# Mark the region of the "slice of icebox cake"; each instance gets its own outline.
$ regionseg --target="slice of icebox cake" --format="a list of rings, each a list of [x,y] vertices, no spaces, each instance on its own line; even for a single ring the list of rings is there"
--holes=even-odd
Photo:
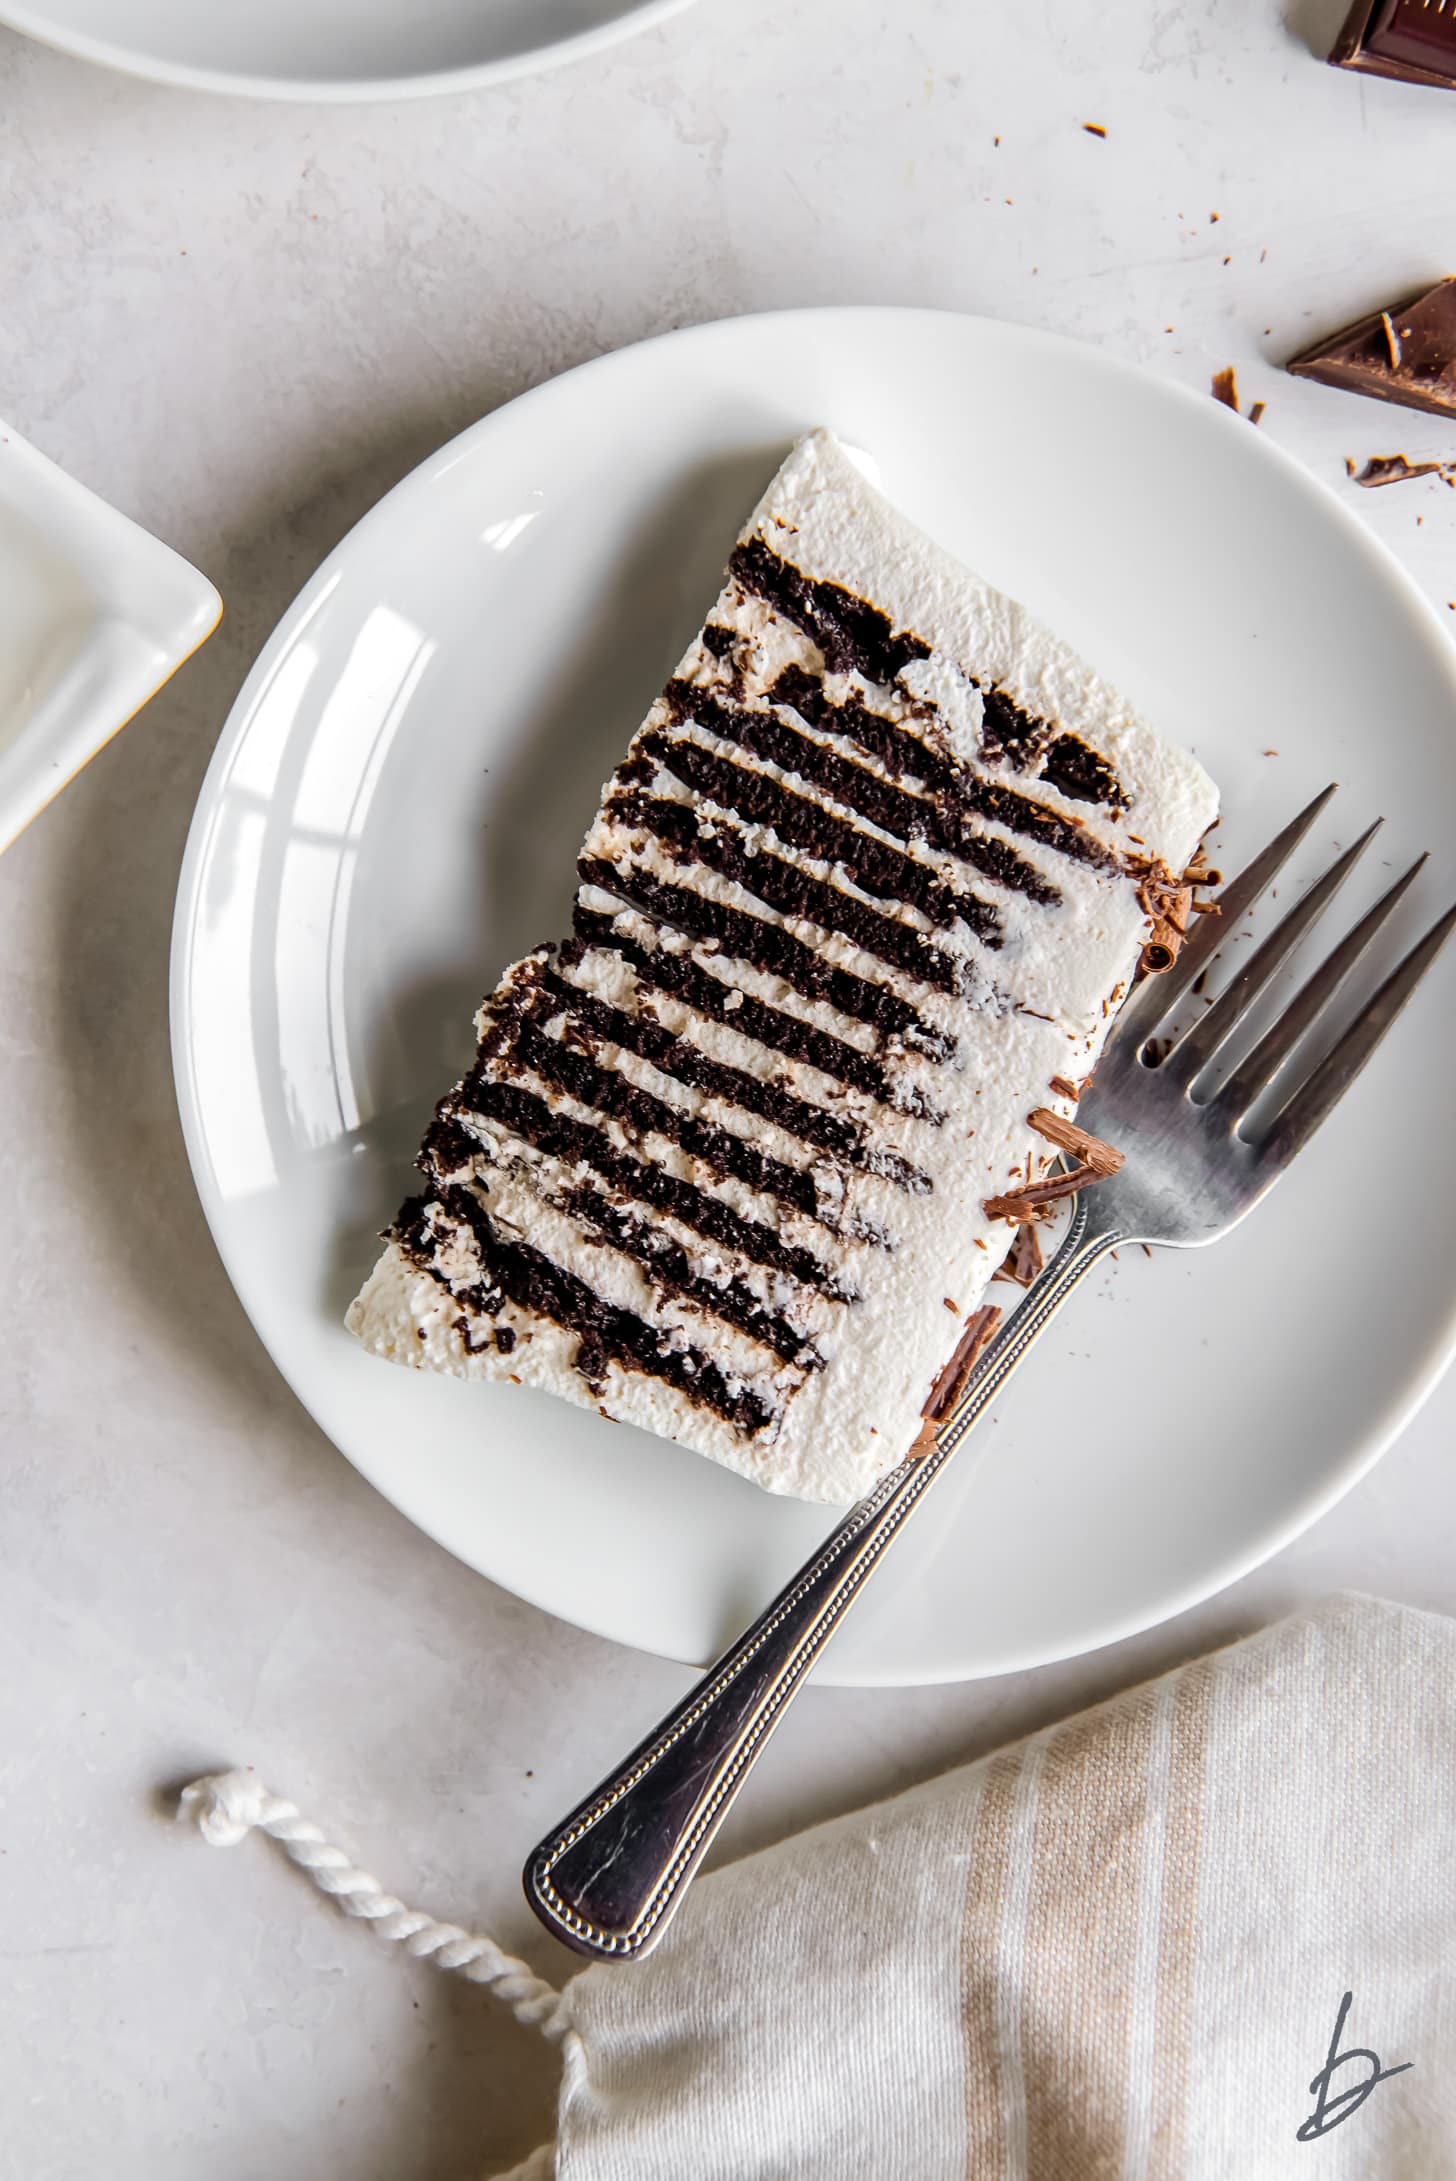
[[[423,1187],[404,1204],[347,1323],[370,1351],[416,1368],[537,1386],[695,1449],[775,1492],[837,1503],[853,1498],[906,1452],[980,1302],[1057,1150],[1045,1116],[1068,1119],[1142,959],[1169,935],[1161,919],[1217,810],[1214,784],[1052,633],[921,535],[872,487],[832,435],[817,431],[791,453],[737,540],[720,597],[611,778],[581,853],[573,932],[511,965],[480,1010],[475,1065],[441,1101],[418,1158]]]

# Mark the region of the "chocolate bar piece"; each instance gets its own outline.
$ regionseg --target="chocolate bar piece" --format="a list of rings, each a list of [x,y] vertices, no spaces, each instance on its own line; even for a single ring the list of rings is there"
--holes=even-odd
[[[1433,414],[1456,416],[1456,278],[1448,277],[1432,288],[1345,327],[1293,358],[1286,367],[1292,374]]]
[[[1402,81],[1456,89],[1456,0],[1356,0],[1329,57],[1330,64]]]

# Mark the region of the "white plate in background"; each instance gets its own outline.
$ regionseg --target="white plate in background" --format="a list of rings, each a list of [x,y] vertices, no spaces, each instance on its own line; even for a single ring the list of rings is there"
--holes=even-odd
[[[205,4],[205,0],[0,0],[0,22],[82,59],[171,85],[254,97],[336,102],[380,100],[473,90],[592,53],[676,14],[692,0],[249,0],[242,6]]]
[[[213,585],[178,554],[81,485],[0,420],[0,853],[214,630],[223,606]]]
[[[773,1499],[695,1456],[532,1391],[425,1378],[363,1354],[340,1321],[400,1197],[433,1102],[471,1056],[473,1009],[507,960],[568,926],[574,856],[604,779],[713,596],[735,532],[795,435],[821,422],[875,456],[887,493],[944,544],[1037,610],[1211,769],[1225,796],[1217,860],[1231,871],[1331,777],[1344,783],[1281,895],[1382,810],[1389,821],[1329,921],[1339,931],[1422,846],[1437,851],[1396,935],[1406,939],[1450,898],[1449,818],[1456,805],[1456,649],[1393,560],[1330,494],[1223,407],[1070,342],[985,320],[875,308],[781,314],[698,327],[601,359],[530,393],[461,435],[389,494],[334,552],[283,618],[239,696],[202,791],[178,894],[172,988],[175,1061],[185,1132],[205,1210],[239,1294],[282,1371],[338,1447],[415,1522],[502,1585],[583,1626],[678,1659],[705,1660],[756,1611],[831,1525],[830,1512]],[[831,1645],[821,1681],[912,1683],[988,1674],[1071,1655],[1144,1627],[1209,1595],[1288,1541],[1355,1481],[1428,1393],[1453,1345],[1451,1080],[1456,1077],[1456,949],[1450,950],[1335,1118],[1260,1211],[1213,1251],[1126,1257],[1090,1278],[962,1454]]]

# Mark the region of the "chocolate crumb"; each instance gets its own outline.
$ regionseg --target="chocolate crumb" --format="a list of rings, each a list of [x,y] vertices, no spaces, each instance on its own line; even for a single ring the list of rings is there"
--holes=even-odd
[[[1050,1079],[1049,1088],[1057,1094],[1068,1099],[1075,1101],[1080,1095],[1077,1086],[1065,1077],[1058,1075]]]
[[[944,1307],[953,1314],[958,1316],[960,1315],[958,1303],[947,1297],[942,1299]]]
[[[1211,389],[1214,398],[1237,414],[1239,410],[1239,404],[1235,368],[1227,365],[1212,374]]]
[[[1108,134],[1106,127],[1102,125],[1085,122],[1082,126],[1085,132],[1091,134],[1097,138],[1105,140]]]
[[[1255,426],[1259,425],[1266,411],[1267,404],[1262,400],[1257,400],[1252,404],[1248,414],[1248,421]]]

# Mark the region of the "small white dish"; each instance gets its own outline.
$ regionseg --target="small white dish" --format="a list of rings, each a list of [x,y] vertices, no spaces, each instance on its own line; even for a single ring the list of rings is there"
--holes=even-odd
[[[381,100],[474,90],[590,54],[680,12],[692,0],[307,0],[251,0],[245,7],[200,5],[198,0],[0,0],[0,22],[79,58],[170,85],[260,98],[336,102]]]
[[[1008,325],[918,310],[792,312],[695,328],[599,360],[530,393],[441,449],[358,525],[286,613],[241,692],[202,791],[180,883],[171,998],[180,1109],[202,1202],[234,1284],[280,1369],[335,1443],[414,1521],[497,1582],[573,1621],[644,1648],[700,1662],[749,1621],[831,1526],[827,1510],[779,1501],[696,1456],[533,1391],[428,1378],[367,1356],[341,1319],[401,1198],[431,1105],[473,1054],[472,1011],[508,959],[568,926],[575,854],[604,780],[712,598],[736,530],[794,436],[821,422],[875,456],[888,495],[945,545],[1037,610],[1212,770],[1224,793],[1217,861],[1231,871],[1332,777],[1343,784],[1272,906],[1381,810],[1388,822],[1328,920],[1340,931],[1422,847],[1436,851],[1392,935],[1389,959],[1450,897],[1450,813],[1456,806],[1456,648],[1393,560],[1333,496],[1227,409],[1076,344]],[[1449,948],[1339,1111],[1268,1202],[1215,1250],[1126,1255],[1088,1280],[938,1487],[935,1514],[910,1530],[818,1669],[823,1681],[912,1684],[1006,1671],[1091,1649],[1192,1605],[1278,1549],[1350,1486],[1408,1419],[1453,1349],[1451,1080],[1456,1073],[1456,948]]]
[[[61,470],[0,420],[0,853],[82,767],[154,694],[215,628],[223,607],[216,589],[181,557]]]

